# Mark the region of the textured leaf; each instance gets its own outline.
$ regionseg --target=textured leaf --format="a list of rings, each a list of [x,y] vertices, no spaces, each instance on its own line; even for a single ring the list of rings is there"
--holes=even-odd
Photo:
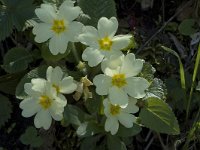
[[[138,75],[144,78],[150,82],[154,79],[154,74],[156,70],[155,69],[150,63],[146,62],[143,64],[143,67],[141,73]]]
[[[34,14],[34,11],[35,7],[33,4],[33,0],[0,0],[3,2],[3,6],[1,7],[0,16],[0,40],[3,40],[7,37],[12,33],[13,27],[17,28],[18,31],[22,30],[23,26],[25,25],[25,21],[32,18]]]
[[[4,57],[4,62],[2,67],[3,67],[6,72],[11,73],[16,73],[24,70],[27,69],[29,63],[33,61],[33,55],[24,48],[15,47],[17,48],[13,48],[8,51]]]
[[[114,16],[116,17],[117,16],[116,13],[115,3],[114,0],[78,0],[78,4],[81,8],[83,12],[87,15],[89,15],[90,19],[91,20],[88,20],[87,24],[91,25],[96,27],[97,25],[97,21],[98,23],[99,18],[104,17],[110,18]]]
[[[142,124],[144,124],[146,128],[147,127],[157,132],[164,133],[172,135],[176,135],[180,133],[178,122],[174,114],[171,109],[164,101],[154,97],[152,97],[147,99],[147,103],[146,107],[142,108],[140,113],[139,116],[141,119]]]
[[[36,78],[46,78],[46,72],[47,66],[41,66],[32,70],[23,77],[20,81],[16,88],[15,94],[18,99],[24,99],[27,95],[24,91],[24,84],[27,83],[31,82],[31,79]]]
[[[146,93],[147,96],[145,97],[156,97],[160,99],[165,100],[166,98],[166,96],[167,92],[166,87],[162,80],[158,79],[159,78],[154,78],[151,84]]]
[[[8,120],[9,118],[10,120],[10,116],[12,112],[12,106],[8,98],[0,94],[0,129]]]
[[[100,137],[101,136],[92,136],[94,137],[89,137],[84,139],[81,143],[81,145],[80,150],[96,150],[96,144]]]
[[[137,135],[139,132],[140,134],[140,132],[142,129],[140,126],[134,123],[132,128],[127,128],[121,125],[120,126],[118,131],[116,135],[122,137],[128,137]]]
[[[30,126],[32,127],[28,127],[23,135],[21,135],[20,140],[24,145],[30,145],[32,147],[40,147],[42,145],[43,141],[41,137],[37,135],[37,131],[34,127]]]

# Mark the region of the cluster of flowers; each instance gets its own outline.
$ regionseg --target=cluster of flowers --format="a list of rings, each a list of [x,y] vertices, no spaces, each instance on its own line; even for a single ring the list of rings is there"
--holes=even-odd
[[[49,40],[49,48],[52,54],[54,55],[65,52],[67,48],[68,42],[80,42],[88,46],[84,51],[82,55],[82,59],[88,62],[89,67],[94,67],[101,63],[101,69],[104,74],[100,74],[94,77],[93,82],[96,87],[96,94],[107,96],[103,101],[104,107],[104,113],[107,118],[105,124],[105,130],[109,132],[110,131],[113,135],[117,133],[120,123],[126,127],[131,128],[136,120],[136,117],[132,114],[137,112],[139,109],[136,105],[137,99],[145,97],[145,90],[149,87],[149,83],[146,79],[136,76],[141,72],[144,61],[140,59],[136,59],[134,54],[129,53],[125,55],[120,51],[129,45],[131,36],[129,35],[121,35],[115,36],[118,28],[118,20],[114,17],[108,19],[104,17],[100,18],[98,22],[97,28],[90,26],[85,26],[79,22],[73,21],[80,15],[81,11],[80,7],[74,6],[74,2],[70,0],[66,0],[58,9],[52,5],[48,4],[42,4],[40,8],[35,9],[36,14],[42,22],[34,26],[33,32],[36,36],[35,41],[39,43],[44,42]],[[20,106],[23,110],[22,115],[25,117],[29,117],[37,113],[34,122],[37,128],[43,127],[45,129],[49,129],[51,122],[51,116],[56,120],[61,120],[63,111],[67,103],[65,98],[61,93],[69,94],[76,90],[76,85],[74,82],[72,77],[68,76],[64,77],[62,70],[58,67],[54,68],[50,67],[47,70],[47,80],[43,79],[32,79],[31,83],[25,83],[25,92],[30,96],[21,102]]]

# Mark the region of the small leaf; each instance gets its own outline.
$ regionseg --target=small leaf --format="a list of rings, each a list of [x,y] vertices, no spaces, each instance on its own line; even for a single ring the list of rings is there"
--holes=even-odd
[[[37,131],[34,127],[30,126],[32,127],[28,127],[23,135],[21,135],[20,140],[24,145],[30,145],[32,147],[40,147],[42,145],[43,141],[41,137],[37,135]]]
[[[147,99],[147,105],[141,109],[141,111],[139,115],[140,118],[142,123],[143,124],[147,127],[157,132],[164,133],[172,135],[175,135],[180,134],[180,131],[177,119],[176,118],[170,107],[163,101],[159,99],[154,97],[151,97]]]
[[[196,21],[195,23],[195,19],[186,19],[182,21],[178,28],[179,32],[183,35],[189,36],[195,33],[196,31],[197,33],[197,29],[195,28],[194,28]]]
[[[27,83],[31,82],[31,79],[36,78],[46,78],[46,72],[47,66],[41,66],[32,70],[23,77],[18,84],[16,88],[15,94],[18,99],[24,99],[27,95],[24,91],[24,84]]]
[[[110,18],[114,16],[116,17],[116,9],[114,0],[78,0],[78,4],[81,8],[83,12],[87,15],[89,15],[90,18],[87,23],[89,25],[91,25],[96,27],[97,25],[98,20],[102,17],[105,17]]]
[[[121,139],[116,136],[108,135],[107,138],[107,142],[108,150],[127,150],[126,146],[123,141],[119,140]]]
[[[93,137],[84,138],[84,139],[81,143],[80,150],[96,150],[96,144],[100,137],[101,136],[91,136]]]
[[[8,98],[0,94],[0,129],[8,120],[8,118],[9,120],[11,116],[10,116],[12,112],[12,106]]]
[[[24,48],[16,47],[11,49],[6,53],[6,55],[4,57],[4,62],[2,67],[4,68],[6,72],[11,73],[16,73],[27,69],[29,63],[33,61],[33,55]]]
[[[141,132],[142,128],[138,125],[134,123],[132,128],[127,128],[121,125],[120,126],[118,131],[116,135],[117,136],[123,137],[127,137],[134,136]]]

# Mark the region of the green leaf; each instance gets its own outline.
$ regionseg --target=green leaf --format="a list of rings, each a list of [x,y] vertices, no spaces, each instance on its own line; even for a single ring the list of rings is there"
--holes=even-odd
[[[156,97],[160,99],[165,100],[166,98],[166,96],[167,92],[166,87],[162,80],[158,79],[159,78],[154,78],[151,84],[146,93],[147,96],[145,97]]]
[[[116,136],[108,135],[107,138],[107,142],[108,150],[127,150],[126,146],[123,141],[119,140],[121,139]]]
[[[3,6],[1,6],[0,19],[0,41],[3,40],[11,34],[14,27],[17,28],[18,31],[21,31],[24,25],[25,25],[25,21],[32,18],[34,15],[35,6],[33,4],[33,0],[1,0],[3,4]]]
[[[157,71],[155,69],[150,63],[146,62],[143,64],[143,67],[141,73],[140,72],[139,76],[144,78],[150,82],[154,79],[154,73]]]
[[[142,124],[143,124],[147,127],[157,132],[164,133],[172,135],[175,135],[180,134],[180,130],[179,127],[178,122],[174,114],[168,104],[167,104],[163,101],[157,98],[153,97],[147,99],[147,103],[146,107],[142,108],[140,113],[139,116],[141,120]]]
[[[103,132],[104,132],[104,128],[99,124],[95,122],[91,121],[92,122],[87,122],[81,123],[81,125],[77,128],[77,132],[76,130],[78,136],[81,137],[85,137],[92,136],[98,133]]]
[[[101,136],[91,136],[93,137],[84,138],[84,139],[81,143],[80,150],[96,150],[96,144],[100,137]]]
[[[197,28],[195,28],[195,23],[196,23],[195,19],[186,19],[182,21],[178,28],[179,32],[183,35],[190,36],[190,35],[195,33],[196,31],[197,33]]]
[[[33,61],[33,55],[24,48],[16,47],[11,49],[6,53],[5,57],[4,55],[4,60],[2,68],[7,72],[10,73],[16,73],[27,69],[28,68],[28,64]]]
[[[110,18],[114,16],[116,17],[116,9],[114,0],[78,0],[78,4],[81,8],[84,13],[88,15],[89,15],[90,19],[87,23],[89,25],[95,26],[96,28],[98,20],[102,17],[105,17]]]
[[[37,131],[34,127],[30,126],[31,127],[28,127],[23,135],[21,135],[20,140],[24,145],[30,145],[32,147],[40,147],[42,145],[43,141],[41,137],[37,135]]]
[[[73,105],[68,104],[65,108],[64,110],[63,117],[64,124],[69,123],[74,124],[72,125],[80,126],[82,122],[86,121],[87,118],[90,118],[90,116],[83,111],[78,107]]]
[[[39,67],[38,67],[32,70],[23,77],[20,81],[16,88],[15,94],[18,99],[24,99],[27,95],[24,91],[24,84],[27,83],[31,82],[31,79],[36,78],[46,78],[46,72],[47,66],[41,66]]]
[[[12,106],[8,98],[0,94],[0,128],[10,119],[12,111]]]
[[[116,135],[117,136],[123,137],[127,137],[134,136],[141,132],[142,128],[137,124],[134,123],[132,128],[127,128],[121,125],[120,126],[118,131]]]
[[[17,74],[8,74],[1,76],[0,77],[0,91],[7,94],[15,95],[15,90],[18,83],[22,77],[23,77],[24,73],[21,73]]]

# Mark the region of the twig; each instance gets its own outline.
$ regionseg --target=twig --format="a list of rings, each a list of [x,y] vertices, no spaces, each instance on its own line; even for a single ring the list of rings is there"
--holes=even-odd
[[[163,149],[164,150],[168,150],[168,149],[165,145],[159,133],[157,133],[158,137],[159,140]]]
[[[173,19],[178,15],[188,6],[193,2],[191,1],[193,0],[189,1],[180,9],[166,22],[164,23],[162,27],[153,34],[144,44],[144,45],[141,46],[136,53],[137,54],[143,50],[148,44],[148,43],[156,37],[158,33],[160,33]]]
[[[144,150],[148,150],[154,140],[155,136],[153,136],[146,147],[145,148]]]

